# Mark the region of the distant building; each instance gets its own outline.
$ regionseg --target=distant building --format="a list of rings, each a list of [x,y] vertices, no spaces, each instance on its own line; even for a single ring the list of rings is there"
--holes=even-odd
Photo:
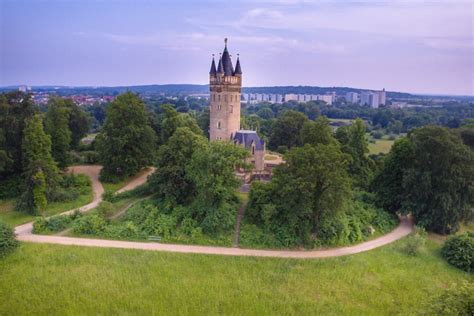
[[[381,105],[385,105],[386,103],[386,92],[384,88],[382,91],[366,91],[361,93],[360,100],[360,104],[363,105],[367,105],[373,108],[377,108]]]
[[[355,104],[359,102],[359,94],[355,92],[348,92],[347,94],[346,92],[345,100],[350,103],[354,103]]]
[[[285,102],[294,101],[298,101],[298,95],[294,94],[285,94],[284,99]]]

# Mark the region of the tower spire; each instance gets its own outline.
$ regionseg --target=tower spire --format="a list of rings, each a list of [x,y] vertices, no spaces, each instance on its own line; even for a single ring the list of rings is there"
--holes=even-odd
[[[210,72],[210,75],[216,75],[216,67],[214,58],[214,54],[212,54],[212,60]]]

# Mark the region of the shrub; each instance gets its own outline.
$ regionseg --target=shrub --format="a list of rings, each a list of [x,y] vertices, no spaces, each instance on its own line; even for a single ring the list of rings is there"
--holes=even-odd
[[[106,237],[123,239],[132,238],[138,238],[140,237],[140,233],[138,227],[132,222],[128,221],[119,225],[110,225],[106,226],[104,233]]]
[[[450,264],[468,272],[474,272],[474,233],[466,233],[450,237],[445,243],[442,249],[442,255]]]
[[[318,241],[320,245],[335,246],[347,244],[349,235],[348,218],[343,214],[325,219],[319,224]]]
[[[44,233],[57,232],[61,231],[65,229],[76,219],[82,216],[82,215],[79,211],[75,211],[72,215],[59,215],[47,218],[41,217],[37,217],[33,225],[33,233],[38,234]]]
[[[92,235],[97,234],[104,231],[106,227],[107,223],[103,217],[98,214],[90,214],[92,215],[82,217],[74,221],[73,228],[73,232],[80,234],[88,234]]]
[[[372,133],[371,134],[374,139],[381,139],[383,137],[383,133],[380,131],[372,131]]]
[[[13,229],[12,229],[0,220],[0,257],[2,257],[14,250],[19,244],[19,242],[15,239],[15,235]]]
[[[95,164],[99,162],[99,156],[98,152],[94,151],[84,151],[82,152],[81,153],[82,161],[87,164]]]
[[[454,284],[443,292],[440,296],[434,298],[431,302],[427,309],[428,311],[427,315],[442,315],[465,316],[469,316],[474,315],[474,284],[466,281],[460,284]]]
[[[418,255],[421,249],[424,245],[426,241],[426,232],[423,228],[419,227],[415,227],[414,231],[406,238],[405,243],[402,248],[403,252],[407,254],[407,255],[414,256]]]
[[[102,198],[103,200],[108,202],[112,202],[112,203],[116,201],[116,197],[114,193],[110,191],[105,191],[102,196]]]

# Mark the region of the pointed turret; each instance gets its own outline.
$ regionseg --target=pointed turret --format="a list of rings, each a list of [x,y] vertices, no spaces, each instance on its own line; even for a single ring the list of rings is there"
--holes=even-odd
[[[225,77],[226,76],[232,76],[234,72],[230,55],[227,49],[227,38],[225,38],[225,46],[224,51],[222,55],[222,63]]]
[[[220,55],[217,71],[217,73],[222,74],[224,73],[223,69],[222,58]]]
[[[238,55],[235,69],[234,74],[235,75],[242,75],[241,65],[240,64],[239,55]]]
[[[216,72],[216,67],[214,59],[214,54],[213,56],[211,66],[210,72],[209,74],[213,76],[215,76],[217,71]]]

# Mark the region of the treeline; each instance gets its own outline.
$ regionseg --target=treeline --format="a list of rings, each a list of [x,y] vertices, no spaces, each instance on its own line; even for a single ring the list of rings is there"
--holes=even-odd
[[[72,101],[53,97],[50,101],[47,113],[41,114],[38,108],[32,101],[30,95],[17,92],[0,95],[0,198],[20,196],[16,205],[17,209],[34,214],[41,213],[49,202],[75,199],[78,194],[74,188],[76,180],[74,176],[65,176],[61,169],[65,168],[71,161],[70,151],[78,147],[80,141],[85,135],[89,129],[90,117]]]

